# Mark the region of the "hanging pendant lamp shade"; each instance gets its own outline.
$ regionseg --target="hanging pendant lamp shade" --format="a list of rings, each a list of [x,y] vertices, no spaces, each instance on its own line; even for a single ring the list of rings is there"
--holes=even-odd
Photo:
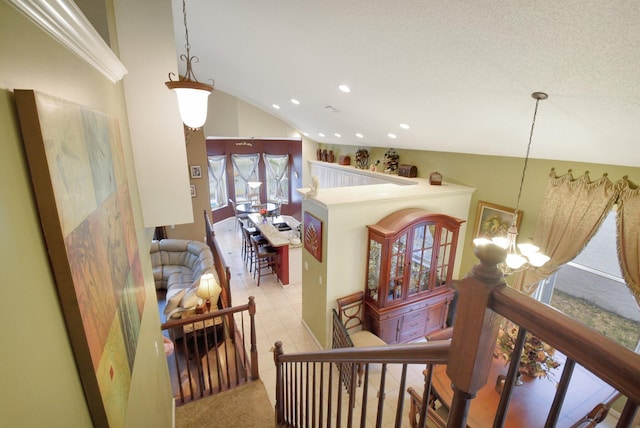
[[[192,69],[192,63],[199,61],[198,57],[190,55],[190,49],[185,0],[182,1],[183,8],[184,26],[185,24],[186,54],[181,54],[180,59],[186,62],[186,73],[177,80],[172,80],[173,73],[169,73],[169,81],[165,82],[166,86],[175,92],[178,98],[178,104],[182,122],[189,128],[194,129],[198,129],[202,127],[206,121],[207,115],[208,97],[213,90],[213,85],[202,83],[197,80]]]
[[[182,121],[188,127],[192,129],[198,129],[202,127],[206,121],[207,116],[208,98],[213,89],[212,86],[195,81],[183,80],[179,81],[169,81],[165,83],[167,87],[176,93],[178,100],[178,105]]]

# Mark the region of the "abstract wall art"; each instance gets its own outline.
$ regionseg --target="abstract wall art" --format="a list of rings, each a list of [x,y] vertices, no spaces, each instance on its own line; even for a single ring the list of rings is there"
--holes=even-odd
[[[95,426],[123,426],[127,404],[145,298],[144,283],[119,127],[117,119],[91,109],[57,98],[30,90],[15,90],[15,96],[33,188],[48,254],[80,377]]]

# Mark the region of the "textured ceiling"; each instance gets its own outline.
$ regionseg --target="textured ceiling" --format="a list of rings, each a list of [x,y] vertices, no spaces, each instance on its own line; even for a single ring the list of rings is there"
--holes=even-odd
[[[548,92],[549,99],[540,103],[530,156],[536,158],[640,166],[638,143],[640,132],[640,2],[634,0],[590,1],[366,0],[186,0],[191,53],[201,59],[193,66],[198,81],[215,80],[216,89],[237,97],[283,120],[318,142],[373,147],[386,147],[524,157],[526,150],[535,103],[530,94],[535,91]],[[184,27],[181,1],[173,0],[177,55],[185,53]],[[348,95],[338,90],[338,85],[345,83],[353,89]],[[399,123],[411,125],[409,130],[400,129]],[[291,97],[300,101],[300,105],[291,104]],[[389,139],[388,133],[397,134],[397,139]]]

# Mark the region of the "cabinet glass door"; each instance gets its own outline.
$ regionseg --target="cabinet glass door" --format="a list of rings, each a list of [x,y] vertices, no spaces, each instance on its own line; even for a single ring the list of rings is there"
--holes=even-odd
[[[407,237],[408,233],[402,233],[393,243],[391,247],[389,279],[389,286],[387,296],[387,302],[392,302],[395,300],[403,300],[402,289],[404,277]]]
[[[423,291],[429,290],[429,281],[431,269],[434,240],[435,226],[434,224],[425,223],[414,228],[411,253],[411,265],[410,282],[408,292],[409,296],[415,295]]]
[[[378,292],[380,281],[381,255],[382,251],[382,244],[374,240],[370,240],[369,247],[368,273],[367,278],[367,292],[370,297],[377,302],[378,300]]]
[[[437,278],[435,282],[435,289],[446,286],[451,279],[450,277],[450,273],[453,266],[452,251],[454,232],[446,227],[442,227],[441,231],[439,251],[436,270],[437,274]]]

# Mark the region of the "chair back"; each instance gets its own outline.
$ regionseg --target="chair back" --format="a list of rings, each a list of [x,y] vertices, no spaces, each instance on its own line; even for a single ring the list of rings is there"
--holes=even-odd
[[[366,329],[364,323],[364,291],[360,291],[350,295],[337,299],[339,317],[347,330],[351,330],[359,327],[362,329]]]

